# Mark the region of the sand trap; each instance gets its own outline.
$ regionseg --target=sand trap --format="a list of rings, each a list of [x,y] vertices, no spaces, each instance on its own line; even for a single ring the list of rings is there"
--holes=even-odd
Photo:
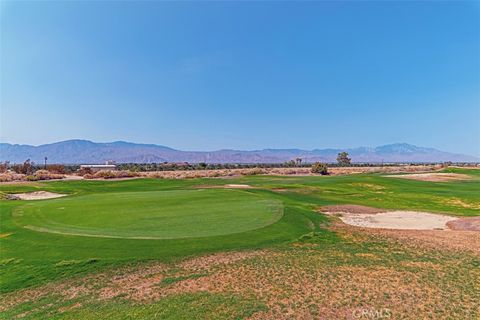
[[[65,194],[61,194],[44,191],[35,191],[37,192],[24,193],[10,194],[11,198],[21,200],[40,200],[58,198],[66,196]]]
[[[466,174],[446,173],[420,173],[416,174],[408,174],[392,175],[388,175],[384,177],[399,178],[422,181],[437,182],[447,182],[451,181],[468,180],[472,178]]]
[[[246,184],[228,184],[226,185],[200,185],[194,186],[194,188],[199,189],[214,189],[218,188],[237,189],[250,189],[255,188],[251,186]]]
[[[242,189],[247,189],[252,188],[252,186],[244,184],[228,184],[223,187],[227,188]]]
[[[447,230],[451,228],[446,224],[454,222],[459,219],[449,216],[424,212],[406,211],[388,211],[380,209],[354,205],[339,205],[337,206],[331,206],[323,207],[320,211],[332,215],[336,215],[345,223],[351,225],[360,227],[373,228],[396,229],[419,230]]]

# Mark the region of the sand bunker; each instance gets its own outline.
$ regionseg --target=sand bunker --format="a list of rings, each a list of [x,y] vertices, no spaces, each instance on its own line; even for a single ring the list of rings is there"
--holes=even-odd
[[[466,174],[448,173],[419,173],[417,174],[408,174],[392,175],[388,175],[384,177],[400,178],[414,180],[422,181],[437,182],[447,182],[451,181],[468,180],[472,178]]]
[[[247,189],[252,188],[252,186],[244,184],[228,184],[223,187],[227,188],[242,189]]]
[[[9,196],[13,199],[24,200],[40,200],[57,198],[66,196],[65,194],[61,194],[44,191],[35,191],[37,192],[23,193],[12,194]]]
[[[418,230],[449,230],[447,223],[456,222],[457,218],[449,216],[424,212],[406,211],[388,211],[380,209],[354,205],[339,205],[337,206],[330,206],[322,208],[321,211],[331,215],[338,215],[343,222],[350,225],[369,228],[399,229]]]
[[[227,184],[225,185],[200,185],[194,186],[194,188],[199,189],[215,189],[219,188],[236,189],[250,189],[255,188],[251,186],[246,184]]]

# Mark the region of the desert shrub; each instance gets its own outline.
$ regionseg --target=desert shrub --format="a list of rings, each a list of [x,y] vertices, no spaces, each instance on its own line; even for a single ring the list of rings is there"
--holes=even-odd
[[[319,162],[315,162],[312,166],[311,171],[312,173],[324,175],[328,175],[328,168],[326,164],[324,163]]]
[[[0,173],[0,182],[21,181],[25,180],[25,175],[12,172],[6,172],[4,173]]]
[[[208,176],[211,177],[220,177],[222,175],[221,172],[217,171],[214,171],[210,172]]]
[[[66,172],[65,166],[64,165],[56,164],[50,164],[52,165],[47,165],[47,171],[52,172],[50,173],[61,174],[65,174]]]
[[[12,170],[17,173],[20,174],[31,175],[35,172],[34,163],[29,160],[31,159],[27,159],[23,164],[16,164],[12,166]]]
[[[107,179],[124,178],[135,177],[140,176],[140,174],[136,172],[126,171],[127,170],[116,171],[102,170],[92,174],[90,173],[83,175],[84,179]]]
[[[77,174],[81,176],[92,175],[92,170],[89,168],[81,168],[77,170]]]
[[[8,161],[4,161],[6,162],[0,163],[0,173],[6,173],[8,170],[9,166],[9,162]]]
[[[256,175],[265,174],[266,172],[265,170],[258,168],[254,168],[252,169],[243,171],[242,174],[243,175]]]
[[[106,171],[102,170],[97,172],[93,175],[95,178],[108,179],[116,178],[116,176],[114,172],[112,171]]]
[[[60,179],[64,178],[64,175],[62,174],[53,173],[47,170],[37,170],[32,176],[32,178],[28,178],[31,176],[27,176],[27,180],[33,181],[42,180]]]

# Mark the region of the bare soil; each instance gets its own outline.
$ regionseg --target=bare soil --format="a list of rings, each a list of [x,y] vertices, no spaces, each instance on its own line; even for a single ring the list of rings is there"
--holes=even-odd
[[[448,222],[447,225],[450,229],[454,230],[475,231],[480,231],[480,217],[471,217],[469,218],[462,218]]]
[[[386,176],[388,177],[415,180],[433,182],[447,182],[454,181],[469,180],[473,178],[465,174],[449,173],[417,173],[415,174],[390,175]]]
[[[329,206],[325,206],[320,209],[320,211],[330,213],[340,213],[361,214],[373,214],[385,212],[388,210],[359,205],[331,205]]]

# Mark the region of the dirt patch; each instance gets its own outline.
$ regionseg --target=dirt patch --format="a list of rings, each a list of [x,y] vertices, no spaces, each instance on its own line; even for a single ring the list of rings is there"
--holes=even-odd
[[[469,180],[473,178],[465,174],[449,173],[419,173],[415,174],[411,174],[389,175],[385,177],[398,178],[414,180],[433,182],[447,182],[452,181]]]
[[[66,196],[65,194],[61,194],[44,191],[35,191],[37,192],[21,193],[11,194],[12,199],[25,200],[40,200],[58,198]]]
[[[0,233],[0,238],[6,238],[13,234],[14,233]]]
[[[470,218],[462,218],[452,221],[448,222],[447,225],[450,229],[454,230],[475,231],[480,231],[480,217],[474,217]]]
[[[396,229],[423,230],[444,230],[448,229],[447,223],[457,220],[457,218],[449,216],[424,212],[406,211],[388,211],[380,209],[361,206],[347,205],[342,205],[338,206],[323,207],[321,211],[331,215],[338,215],[341,220],[347,224],[360,227],[371,228]]]
[[[388,210],[359,205],[350,205],[346,204],[348,205],[335,205],[325,206],[321,207],[319,211],[329,213],[340,213],[361,214],[373,214],[386,212]]]

